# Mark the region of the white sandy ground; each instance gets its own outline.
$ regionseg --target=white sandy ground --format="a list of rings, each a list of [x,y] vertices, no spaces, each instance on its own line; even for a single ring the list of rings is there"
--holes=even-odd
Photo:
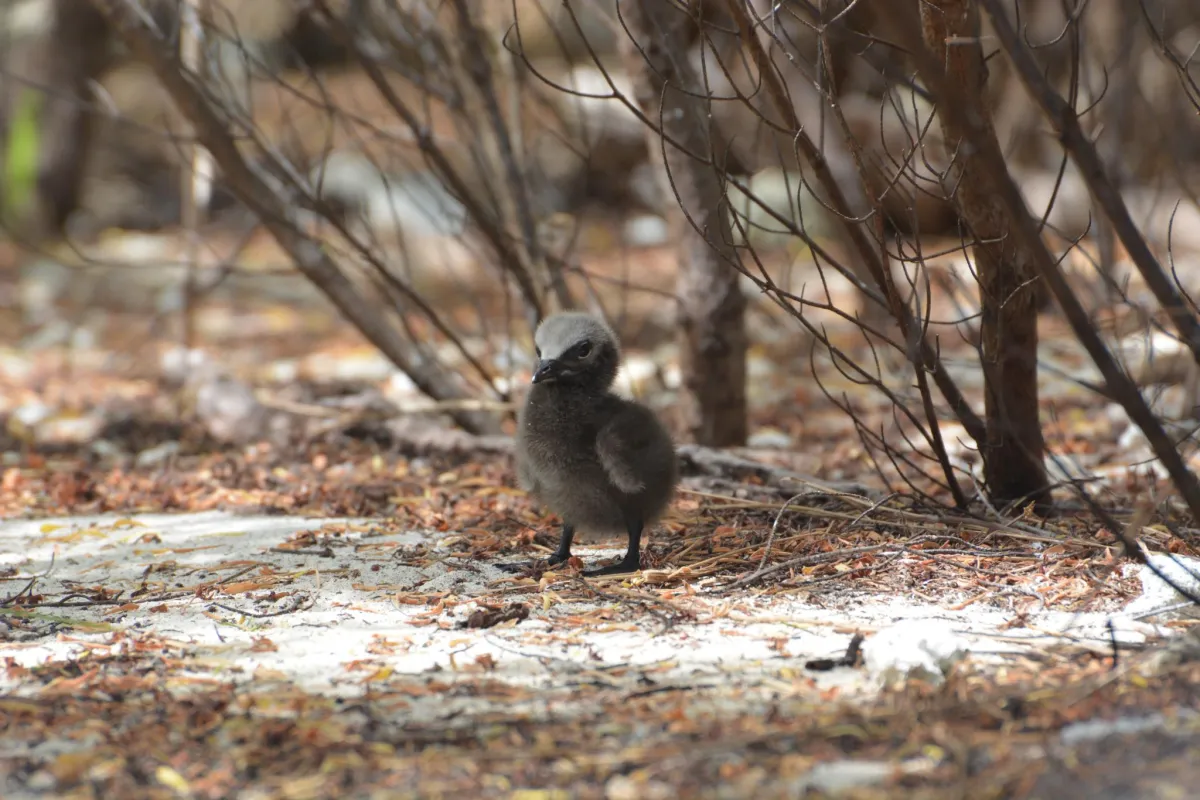
[[[112,606],[37,608],[35,620],[61,618],[108,625],[111,630],[17,641],[10,630],[0,629],[0,655],[25,666],[68,657],[120,629],[156,634],[215,656],[205,661],[227,675],[283,677],[312,692],[360,692],[364,674],[346,667],[364,658],[380,662],[395,674],[420,675],[438,671],[441,681],[486,653],[497,663],[492,678],[522,683],[552,682],[559,676],[616,666],[655,667],[659,678],[695,680],[797,667],[805,660],[842,655],[854,631],[870,634],[899,622],[928,621],[927,631],[960,636],[973,657],[983,658],[1066,642],[1110,649],[1110,618],[1122,640],[1138,643],[1171,631],[1115,613],[1068,613],[1048,609],[1030,614],[1023,625],[1009,627],[1017,614],[978,603],[956,611],[906,597],[870,597],[836,590],[806,598],[706,595],[703,582],[691,594],[677,591],[666,602],[696,615],[663,629],[662,616],[672,605],[639,615],[636,624],[619,620],[582,632],[574,625],[556,634],[555,619],[613,605],[613,601],[559,603],[555,587],[518,589],[506,573],[488,563],[472,563],[451,555],[453,540],[444,534],[379,534],[370,521],[204,513],[102,516],[0,523],[0,571],[12,565],[18,572],[0,581],[0,593],[8,597],[41,573],[33,592],[53,599],[79,588],[104,587],[129,597],[144,581],[155,593],[223,580],[234,592],[141,603],[135,611]],[[529,619],[488,629],[459,629],[456,625],[478,607],[470,598],[487,594],[490,601],[524,602],[533,608]],[[351,529],[340,540],[370,547],[339,546],[331,557],[271,551],[299,531],[317,531],[343,522]],[[446,591],[466,601],[433,617],[428,605],[397,603],[397,595],[427,595]],[[441,560],[426,568],[404,565],[404,549],[424,541]],[[863,682],[860,670],[841,669],[813,675],[851,687]],[[274,617],[256,618],[210,606],[213,602],[258,613],[297,609]],[[586,561],[618,554],[616,549],[578,548]],[[258,637],[267,637],[277,649],[267,652],[249,649]],[[380,637],[393,645],[385,656],[367,651]],[[0,691],[20,691],[19,683],[0,676]],[[611,580],[593,583],[599,588],[620,586]],[[495,593],[507,586],[514,591],[501,599]]]
[[[596,684],[634,696],[663,687],[687,687],[695,712],[753,709],[783,694],[837,686],[843,698],[868,697],[885,677],[918,670],[932,680],[961,657],[993,663],[1061,645],[1110,652],[1112,632],[1129,644],[1170,635],[1170,629],[1142,622],[1151,610],[1179,603],[1177,595],[1142,574],[1147,591],[1125,609],[1079,614],[1047,609],[1025,615],[977,603],[957,611],[905,596],[872,596],[842,588],[803,597],[721,593],[702,581],[689,590],[636,587],[664,598],[663,605],[601,617],[621,588],[619,580],[594,583],[609,599],[565,603],[572,584],[519,585],[492,564],[470,563],[452,555],[455,535],[393,532],[369,519],[314,519],[207,512],[176,515],[101,516],[0,523],[0,575],[16,567],[0,584],[0,597],[10,597],[43,572],[31,592],[52,599],[102,586],[139,606],[41,607],[31,611],[38,637],[3,624],[8,609],[0,609],[0,659],[26,666],[71,658],[99,645],[127,646],[120,630],[150,633],[186,648],[193,679],[233,680],[263,688],[291,684],[305,691],[350,698],[376,687],[404,694],[399,707],[407,723],[487,724],[488,715],[522,712],[535,720],[588,714],[577,687]],[[848,759],[817,766],[799,785],[830,793],[883,781],[896,765]],[[31,741],[0,738],[0,758],[52,758],[94,745],[89,739]],[[476,600],[529,603],[530,618],[481,629],[456,626],[478,607]],[[328,556],[271,551],[302,531],[327,532],[331,524],[347,528]],[[864,668],[804,669],[807,660],[842,656],[855,632],[865,633]],[[39,691],[12,670],[0,670],[0,693],[19,695]],[[153,593],[191,588],[191,594],[163,602],[130,597],[144,582]],[[473,692],[467,685],[482,678],[521,689],[507,698],[504,691]],[[1103,722],[1087,736],[1120,732],[1121,724],[1160,724],[1151,720]],[[617,549],[577,548],[587,561],[618,554]],[[421,544],[433,566],[405,565]],[[607,796],[638,796],[625,791],[619,775],[606,787]],[[441,609],[424,601],[446,592]],[[691,613],[666,626],[675,609]],[[901,769],[928,769],[919,758]],[[219,581],[223,591],[195,591]],[[577,616],[590,613],[595,621],[579,625]],[[66,619],[93,626],[53,625]]]
[[[414,532],[394,533],[373,520],[338,520],[209,512],[0,522],[0,574],[17,570],[0,581],[0,597],[9,597],[41,574],[32,591],[49,599],[97,587],[123,591],[122,601],[145,583],[154,592],[184,588],[192,593],[163,603],[142,600],[136,609],[120,610],[120,605],[36,608],[30,614],[40,637],[2,623],[9,609],[0,609],[0,657],[26,667],[72,657],[98,645],[124,646],[119,630],[153,634],[187,648],[194,677],[272,685],[288,682],[308,692],[360,698],[369,685],[413,688],[404,711],[407,721],[468,723],[521,705],[533,716],[578,714],[577,687],[584,683],[628,690],[675,686],[695,688],[693,705],[721,707],[793,692],[838,686],[844,699],[868,696],[884,676],[917,668],[932,674],[961,657],[994,663],[1063,644],[1110,653],[1110,622],[1119,639],[1134,643],[1171,635],[1171,629],[1144,622],[1148,605],[1169,606],[1179,598],[1154,587],[1134,602],[1139,612],[1069,613],[1047,609],[1025,615],[977,603],[958,611],[904,596],[873,596],[843,588],[792,597],[719,592],[701,581],[689,590],[641,585],[639,591],[664,597],[664,605],[600,617],[618,601],[562,602],[572,584],[521,587],[491,563],[472,563],[453,556],[454,535]],[[481,630],[456,627],[479,607],[474,598],[529,604],[530,618]],[[348,528],[330,557],[272,551],[298,532],[326,530],[340,524]],[[856,631],[865,634],[866,669],[805,670],[807,659],[840,657]],[[428,684],[484,679],[535,691],[530,699],[506,699],[503,692],[421,691]],[[89,746],[83,740],[55,742],[0,741],[0,759],[24,754],[47,757]],[[875,773],[847,760],[810,777],[814,786],[871,783]],[[0,692],[19,696],[37,690],[11,673],[0,672]],[[422,568],[402,563],[422,543],[434,565]],[[419,597],[443,592],[458,604],[438,610]],[[585,562],[618,554],[617,549],[578,548]],[[610,596],[622,590],[620,580],[592,583]],[[220,581],[225,591],[198,596],[195,587]],[[53,625],[63,619],[100,625],[101,629]],[[236,611],[287,612],[268,617],[244,616]],[[673,609],[692,613],[664,626]],[[578,616],[592,612],[595,622],[580,626]]]

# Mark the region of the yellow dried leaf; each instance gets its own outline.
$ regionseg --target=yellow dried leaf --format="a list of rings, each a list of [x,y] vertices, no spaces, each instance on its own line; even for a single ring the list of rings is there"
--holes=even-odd
[[[381,667],[365,679],[365,682],[385,681],[392,676],[393,670],[391,667]]]
[[[156,770],[155,776],[159,783],[167,787],[180,794],[189,794],[191,791],[190,786],[186,779],[171,767],[164,765],[160,765]]]
[[[282,671],[260,666],[255,669],[253,676],[254,680],[259,681],[289,681],[289,676]]]
[[[41,712],[43,707],[38,704],[13,698],[0,698],[0,711],[3,711],[15,714],[36,714]]]
[[[468,478],[461,481],[457,485],[462,488],[479,487],[487,487],[491,485],[492,478],[480,476],[478,477]]]

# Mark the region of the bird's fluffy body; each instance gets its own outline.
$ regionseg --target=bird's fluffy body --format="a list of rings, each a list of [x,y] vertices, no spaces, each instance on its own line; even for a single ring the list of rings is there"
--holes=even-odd
[[[616,534],[651,524],[660,518],[672,498],[677,476],[676,454],[669,434],[650,410],[609,391],[621,358],[615,336],[602,322],[586,314],[564,313],[549,317],[539,328],[535,337],[539,355],[539,375],[545,370],[550,376],[534,381],[520,415],[517,438],[518,474],[523,487],[582,534]]]

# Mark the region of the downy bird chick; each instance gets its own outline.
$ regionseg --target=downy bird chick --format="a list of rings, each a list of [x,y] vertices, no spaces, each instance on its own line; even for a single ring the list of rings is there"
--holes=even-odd
[[[571,558],[571,545],[577,529],[588,534],[627,533],[628,550],[620,562],[583,572],[590,576],[631,572],[640,569],[640,540],[644,526],[652,524],[663,514],[673,495],[677,477],[676,453],[669,434],[650,409],[610,392],[620,364],[619,344],[613,332],[600,320],[583,312],[564,312],[546,318],[535,332],[537,362],[531,387],[519,418],[516,445],[518,475],[521,486],[563,519],[560,545],[547,561],[551,567]]]

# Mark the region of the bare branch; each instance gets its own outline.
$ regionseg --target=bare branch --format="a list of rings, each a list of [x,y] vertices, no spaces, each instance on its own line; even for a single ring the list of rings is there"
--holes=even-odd
[[[282,197],[246,162],[227,130],[226,125],[203,90],[181,66],[167,44],[144,20],[136,0],[93,0],[123,42],[153,69],[159,80],[195,128],[197,138],[212,155],[232,191],[256,213],[299,270],[321,290],[348,319],[354,320],[364,335],[413,380],[421,390],[435,400],[467,399],[468,395],[457,381],[434,365],[418,360],[411,346],[385,318],[384,309],[365,295],[331,258],[327,250],[304,235],[295,209]],[[480,412],[454,411],[451,416],[468,431],[490,433],[500,430],[497,418]]]
[[[881,9],[900,33],[923,80],[938,99],[939,108],[972,146],[984,169],[992,175],[994,188],[1013,225],[1010,235],[1032,255],[1034,265],[1048,284],[1072,329],[1099,369],[1112,393],[1146,437],[1155,455],[1164,466],[1194,517],[1200,518],[1200,483],[1182,460],[1159,420],[1155,417],[1129,376],[1120,368],[1092,325],[1087,313],[1069,286],[1059,266],[1046,248],[1017,186],[1011,176],[994,136],[990,135],[984,121],[970,115],[967,110],[973,105],[954,82],[945,79],[942,66],[923,46],[922,37],[912,18],[901,10],[885,5]]]
[[[1182,340],[1191,350],[1196,361],[1200,365],[1200,323],[1150,250],[1090,139],[1082,129],[1074,109],[1050,87],[1026,46],[1017,36],[998,0],[980,0],[987,11],[996,34],[1030,95],[1041,108],[1058,135],[1060,142],[1078,166],[1083,179],[1112,224],[1116,234],[1148,286],[1175,326]]]

